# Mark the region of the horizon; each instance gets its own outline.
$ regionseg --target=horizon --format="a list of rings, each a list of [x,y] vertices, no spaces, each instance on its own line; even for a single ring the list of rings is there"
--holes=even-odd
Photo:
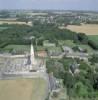
[[[97,3],[98,5],[98,0],[85,0],[87,1],[81,0],[16,0],[18,1],[14,0],[0,0],[0,10],[34,10],[32,9],[37,10],[68,10],[83,11],[98,11],[98,7]]]

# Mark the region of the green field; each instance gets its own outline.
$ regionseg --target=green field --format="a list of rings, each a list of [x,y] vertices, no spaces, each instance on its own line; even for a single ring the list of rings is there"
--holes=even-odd
[[[71,40],[60,40],[58,41],[59,45],[62,45],[60,46],[65,45],[70,47],[74,47],[76,44],[72,42],[74,41]]]
[[[0,27],[0,31],[7,29],[9,27]]]
[[[80,44],[82,45],[77,45],[80,47],[87,50],[89,54],[90,53],[96,52],[88,45],[84,45]]]
[[[42,79],[38,78],[36,79],[23,79],[7,80],[0,80],[0,100],[43,100],[46,95],[46,87],[47,89],[46,81]]]
[[[87,50],[89,53],[94,52],[95,52],[89,45],[77,44],[73,43],[73,41],[71,40],[65,40],[63,41],[64,40],[59,41],[59,45],[63,46],[62,45],[68,46],[72,48],[76,46],[78,46],[84,49],[88,49]]]
[[[7,51],[13,49],[16,51],[30,51],[30,45],[8,45],[4,48],[5,52],[7,49]],[[45,47],[41,46],[37,46],[37,48],[35,47],[33,48],[38,50],[36,51],[41,51],[47,49]]]
[[[13,49],[17,51],[30,51],[30,45],[9,45],[4,48],[5,50],[8,49],[6,50],[10,49]]]
[[[46,49],[45,47],[41,46],[37,46],[37,51],[42,51]]]
[[[88,36],[90,40],[92,40],[96,43],[98,43],[98,35],[90,35]]]

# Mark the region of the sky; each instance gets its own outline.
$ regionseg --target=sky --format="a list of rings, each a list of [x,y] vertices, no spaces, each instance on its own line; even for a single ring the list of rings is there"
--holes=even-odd
[[[49,9],[66,10],[87,10],[98,11],[98,0],[0,0],[0,9],[40,9],[44,10]]]

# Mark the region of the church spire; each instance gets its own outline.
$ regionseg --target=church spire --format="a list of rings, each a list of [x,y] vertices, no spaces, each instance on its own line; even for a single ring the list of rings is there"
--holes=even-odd
[[[34,65],[35,63],[35,59],[34,52],[34,48],[31,40],[31,52],[30,50],[31,55],[30,53],[31,59],[31,65]]]

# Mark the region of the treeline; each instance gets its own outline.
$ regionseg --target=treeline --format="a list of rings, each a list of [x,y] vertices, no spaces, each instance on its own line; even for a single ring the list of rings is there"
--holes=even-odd
[[[82,44],[87,44],[95,50],[98,50],[98,44],[93,41],[94,40],[89,39],[87,35],[83,33],[79,33],[78,35],[77,33],[78,39]]]
[[[0,18],[9,18],[10,16],[10,15],[9,11],[5,10],[1,10],[3,11],[0,11]]]
[[[55,24],[46,24],[48,23],[41,24],[41,23],[37,21],[37,22],[32,23],[35,25],[32,27],[25,25],[7,25],[9,24],[0,25],[2,27],[7,27],[7,29],[1,30],[0,33],[0,45],[2,45],[2,43],[17,44],[30,44],[30,37],[33,36],[36,38],[34,39],[38,39],[38,45],[42,45],[43,41],[45,40],[49,40],[51,42],[57,42],[59,40],[72,40],[76,43],[85,44],[89,45],[94,49],[98,49],[98,47],[97,43],[96,43],[91,40],[89,40],[88,36],[87,36],[83,33],[78,33],[78,34],[67,29],[62,29],[64,30],[59,29]],[[35,41],[32,42],[35,44]]]
[[[86,21],[87,24],[98,24],[98,21]]]
[[[3,48],[9,44],[10,43],[4,42],[0,44],[0,48]]]
[[[98,50],[98,44],[93,41],[94,40],[90,40],[88,41],[88,45],[90,45],[93,49]],[[96,40],[96,42],[97,42],[97,41]]]
[[[5,27],[7,27],[7,29],[0,31],[0,43],[2,43],[6,41],[8,43],[10,43],[19,44],[17,43],[22,44],[26,44],[30,43],[30,38],[31,36],[35,36],[35,38],[38,38],[43,37],[42,41],[39,42],[42,42],[44,40],[48,40],[46,39],[50,40],[50,42],[58,40],[72,40],[76,39],[77,35],[76,33],[66,29],[64,30],[57,29],[59,28],[53,24],[42,24],[34,23],[36,24],[32,27],[25,25],[10,25],[4,24],[6,25],[0,25],[0,26]]]
[[[27,36],[27,34],[31,28],[25,25],[10,25],[4,24],[6,25],[2,25],[2,27],[9,27],[7,29],[0,31],[0,44],[7,42],[6,43],[20,44],[24,44],[29,42],[29,40],[27,40],[24,38],[26,34]],[[1,26],[1,25],[0,24],[0,26]]]

